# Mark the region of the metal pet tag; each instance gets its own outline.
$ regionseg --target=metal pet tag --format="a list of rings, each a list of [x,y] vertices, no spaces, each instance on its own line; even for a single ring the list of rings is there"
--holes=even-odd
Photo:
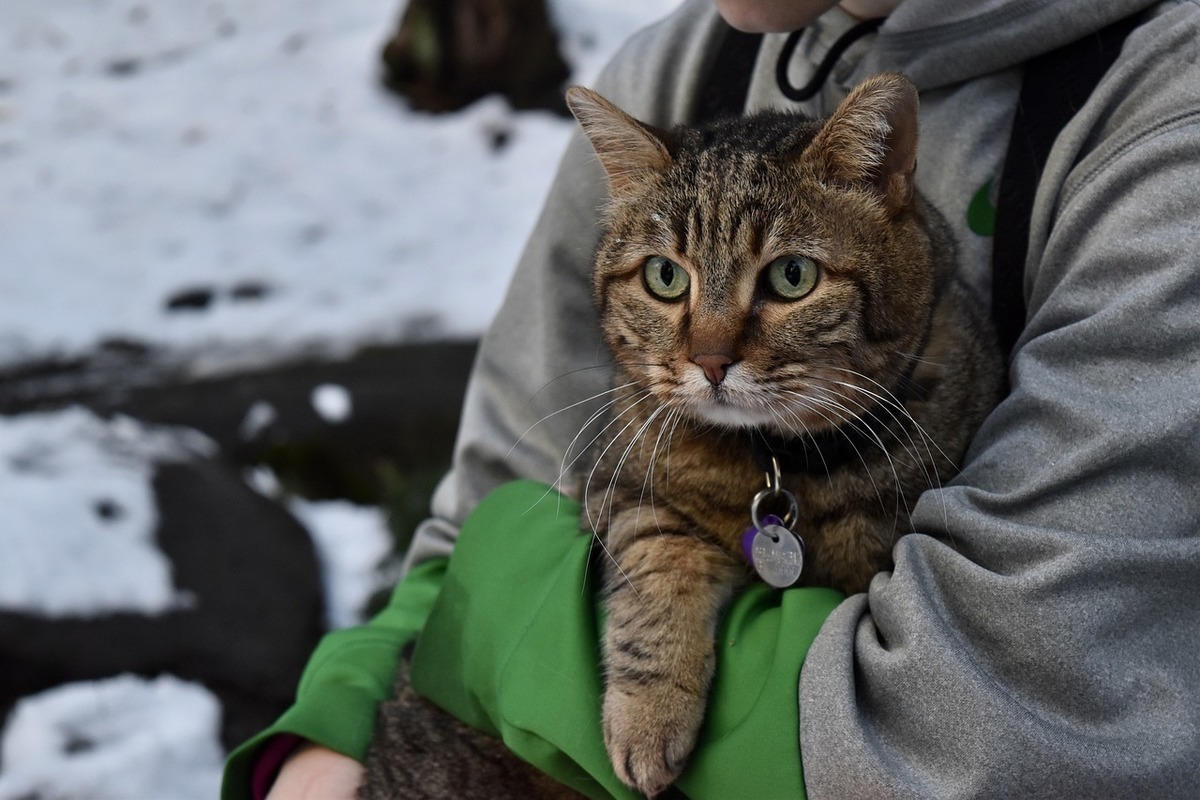
[[[743,534],[742,546],[753,567],[763,581],[775,588],[788,588],[799,580],[804,564],[804,542],[789,526],[798,520],[799,510],[795,495],[782,487],[778,461],[771,455],[771,469],[767,474],[767,487],[756,494],[749,505],[752,527]],[[760,518],[760,507],[767,500],[786,505],[782,518],[772,513]]]
[[[804,546],[802,540],[792,531],[782,525],[768,524],[755,532],[751,546],[751,562],[758,575],[767,583],[776,588],[786,588],[796,583],[802,573],[804,560]]]

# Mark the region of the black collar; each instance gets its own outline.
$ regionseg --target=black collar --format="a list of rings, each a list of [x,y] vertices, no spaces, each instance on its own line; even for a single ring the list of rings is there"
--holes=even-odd
[[[772,432],[757,429],[750,432],[750,449],[756,465],[769,474],[774,471],[773,458],[781,473],[823,475],[832,472],[844,465],[862,458],[862,454],[886,444],[892,435],[888,424],[899,412],[890,413],[877,405],[868,412],[833,429],[792,437],[784,437]]]

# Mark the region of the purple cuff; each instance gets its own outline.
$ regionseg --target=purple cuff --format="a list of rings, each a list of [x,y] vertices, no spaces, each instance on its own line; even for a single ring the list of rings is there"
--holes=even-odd
[[[252,767],[251,777],[252,800],[265,800],[285,761],[304,741],[301,737],[291,734],[279,734],[270,738],[259,750]]]

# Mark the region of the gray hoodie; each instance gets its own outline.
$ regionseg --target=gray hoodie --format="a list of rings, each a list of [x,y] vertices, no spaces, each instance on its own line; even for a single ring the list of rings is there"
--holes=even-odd
[[[801,750],[810,797],[1002,798],[1200,797],[1200,4],[1114,0],[905,0],[878,32],[852,45],[813,100],[791,104],[776,87],[774,70],[785,36],[766,36],[752,80],[748,106],[789,108],[824,116],[863,77],[883,70],[902,70],[920,87],[922,105],[918,185],[954,226],[963,276],[984,301],[990,293],[990,235],[967,212],[987,205],[1004,156],[1024,61],[1146,8],[1144,22],[1128,37],[1122,55],[1056,142],[1036,197],[1024,285],[1029,316],[1010,365],[1011,393],[984,424],[955,483],[925,494],[913,514],[914,531],[894,547],[895,568],[835,610],[806,658],[799,685]],[[597,329],[588,276],[605,181],[579,136],[571,143],[501,309],[484,340],[467,397],[453,470],[442,483],[410,554],[409,563],[450,551],[460,522],[488,490],[519,476],[554,483],[570,471],[571,445],[608,384],[607,357]],[[690,0],[669,18],[631,39],[595,87],[639,118],[664,126],[692,119],[722,25],[708,0]],[[806,30],[788,68],[792,84],[801,84],[852,20],[836,8]]]

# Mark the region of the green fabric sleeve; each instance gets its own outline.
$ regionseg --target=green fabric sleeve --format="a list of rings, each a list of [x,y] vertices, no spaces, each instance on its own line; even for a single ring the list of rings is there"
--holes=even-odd
[[[297,690],[296,701],[272,726],[235,749],[225,764],[221,800],[248,800],[251,793],[250,773],[260,747],[272,736],[291,733],[362,761],[373,730],[377,704],[390,696],[399,650],[421,630],[438,594],[446,569],[447,559],[433,559],[414,568],[395,588],[388,605],[365,625],[334,631],[322,638],[306,666]]]
[[[532,481],[505,485],[488,496],[464,525],[439,596],[413,656],[412,677],[416,689],[474,727],[500,736],[514,752],[571,787],[594,798],[636,798],[614,775],[604,749],[600,719],[602,684],[598,642],[603,623],[593,588],[599,568],[592,557],[592,537],[579,531],[579,505]],[[729,610],[719,632],[717,673],[700,742],[676,788],[693,800],[736,797],[805,797],[798,736],[798,679],[806,651],[827,616],[844,596],[828,589],[798,588],[780,592],[758,583],[740,594]]]
[[[242,800],[249,796],[249,775],[257,749],[272,736],[289,732],[361,760],[367,749],[377,704],[389,696],[399,648],[421,631],[411,667],[414,688],[471,725],[502,738],[514,752],[566,784],[594,798],[636,798],[614,775],[604,749],[600,720],[602,681],[598,643],[604,620],[593,589],[599,568],[592,557],[592,537],[579,531],[579,506],[538,483],[522,481],[505,485],[488,496],[465,523],[449,565],[444,559],[422,563],[399,584],[388,607],[364,626],[330,633],[321,641],[302,677],[295,704],[271,727],[234,751],[226,766],[222,800]],[[693,800],[735,797],[805,797],[798,741],[798,678],[808,646],[842,595],[832,590],[805,588],[776,591],[758,583],[741,592],[728,610],[718,636],[717,671],[699,744],[676,788]]]

